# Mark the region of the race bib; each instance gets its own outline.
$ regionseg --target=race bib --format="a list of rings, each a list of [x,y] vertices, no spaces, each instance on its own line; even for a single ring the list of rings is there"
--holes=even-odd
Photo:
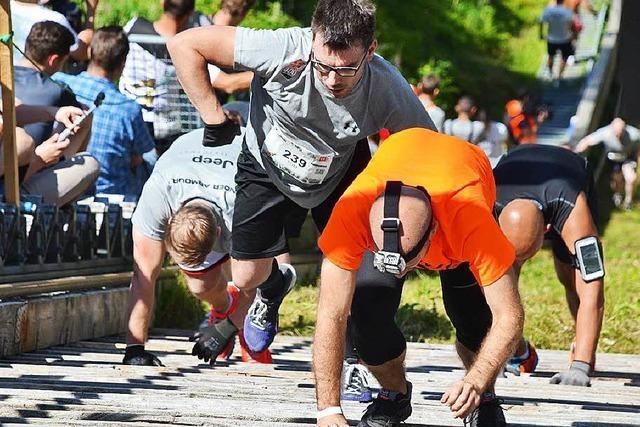
[[[316,151],[310,150],[295,143],[290,137],[286,137],[275,124],[266,137],[262,149],[265,154],[270,157],[274,165],[281,171],[300,182],[306,184],[319,184],[323,182],[328,173],[335,154],[331,153],[327,154],[321,154]]]

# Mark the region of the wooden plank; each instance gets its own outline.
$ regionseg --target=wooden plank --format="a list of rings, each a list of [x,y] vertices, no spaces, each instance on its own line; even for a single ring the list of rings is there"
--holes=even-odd
[[[149,349],[163,349],[159,353],[167,367],[134,367],[121,365],[122,338],[109,337],[102,340],[80,342],[16,356],[0,362],[0,423],[27,422],[40,425],[147,425],[169,424],[231,426],[307,426],[315,424],[315,393],[310,365],[312,340],[292,337],[278,337],[272,348],[275,354],[274,365],[244,364],[235,358],[214,368],[200,362],[190,355],[189,331],[152,331]],[[545,365],[544,370],[534,375],[498,379],[497,386],[498,394],[504,399],[507,419],[515,426],[618,427],[638,425],[640,413],[639,356],[600,354],[597,359],[608,369],[594,379],[592,388],[568,387],[548,384],[549,376],[566,365],[566,352],[541,350],[539,354]],[[464,374],[451,345],[408,344],[408,377],[414,383],[413,410],[408,426],[461,426],[438,401],[443,391]],[[356,425],[366,405],[345,402],[344,410],[352,425]]]
[[[2,139],[4,162],[4,195],[6,202],[18,205],[20,200],[19,195],[18,168],[16,141],[15,93],[14,89],[13,60],[11,40],[6,44],[0,42],[0,85],[2,93],[2,108],[3,128]],[[10,0],[0,0],[0,35],[5,35],[10,33],[12,29],[10,6]]]

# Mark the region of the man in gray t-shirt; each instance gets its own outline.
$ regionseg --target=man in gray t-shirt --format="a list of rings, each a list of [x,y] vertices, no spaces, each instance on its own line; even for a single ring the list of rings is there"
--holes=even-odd
[[[479,138],[483,132],[485,127],[484,123],[479,121],[473,121],[472,119],[476,112],[476,108],[474,100],[469,96],[462,96],[458,101],[455,107],[458,117],[454,119],[446,119],[443,125],[443,133],[454,136],[458,138],[474,144],[477,143]]]
[[[605,126],[586,136],[576,145],[575,151],[579,153],[586,151],[588,148],[602,143],[607,153],[608,158],[613,162],[613,172],[611,178],[611,187],[614,193],[614,203],[618,205],[623,204],[625,209],[631,209],[633,201],[633,191],[637,177],[637,168],[640,151],[640,130],[627,124],[620,118],[615,118],[609,125]],[[623,202],[622,197],[623,186],[625,195]]]
[[[409,85],[394,67],[375,53],[375,8],[369,0],[319,0],[309,29],[295,28],[272,30],[258,30],[217,26],[188,30],[179,34],[167,44],[183,87],[207,124],[204,143],[216,145],[227,143],[234,133],[206,79],[206,63],[254,72],[249,120],[236,178],[238,189],[233,221],[232,248],[234,283],[243,290],[259,287],[258,297],[245,321],[245,338],[250,349],[261,350],[272,341],[277,329],[277,310],[290,285],[278,273],[273,257],[287,251],[283,218],[285,213],[311,209],[318,228],[323,228],[338,197],[369,160],[366,137],[386,128],[393,132],[412,127],[436,129]]]
[[[211,325],[201,331],[200,335],[216,342],[223,357],[230,357],[236,332],[241,329],[245,314],[254,297],[254,292],[241,292],[232,285],[227,285],[229,263],[230,233],[235,197],[234,177],[237,169],[237,159],[242,143],[242,135],[236,137],[232,144],[220,147],[205,147],[201,145],[203,129],[193,131],[178,138],[156,164],[153,172],[145,185],[133,216],[134,266],[129,299],[127,346],[123,363],[137,365],[156,365],[161,363],[158,358],[144,349],[154,298],[155,281],[161,269],[164,256],[167,251],[184,273],[189,290],[198,298],[212,305]],[[193,354],[213,364],[218,354],[196,342]],[[270,360],[268,349],[260,355],[253,355],[252,359],[260,361]]]

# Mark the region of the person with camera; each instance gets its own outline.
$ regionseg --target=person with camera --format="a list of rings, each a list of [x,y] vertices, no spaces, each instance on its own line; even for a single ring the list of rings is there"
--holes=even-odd
[[[605,126],[586,136],[577,144],[575,151],[580,154],[597,145],[603,144],[607,153],[607,157],[612,164],[611,188],[614,193],[613,198],[615,206],[622,206],[627,210],[631,209],[633,202],[633,193],[635,184],[637,180],[637,167],[640,154],[640,130],[627,124],[620,118],[615,118],[609,125]],[[623,201],[622,194],[623,188],[625,196]]]
[[[515,257],[514,250],[494,219],[495,185],[489,161],[480,148],[456,138],[424,129],[413,128],[391,135],[338,201],[318,242],[324,255],[313,352],[319,426],[347,426],[339,401],[340,370],[347,316],[351,313],[351,328],[357,353],[381,385],[381,391],[362,417],[359,427],[395,427],[410,416],[412,387],[405,375],[406,340],[395,322],[405,274],[414,269],[434,270],[440,273],[445,309],[456,330],[456,349],[466,368],[466,376],[450,386],[441,400],[457,418],[465,418],[469,427],[506,427],[504,415],[494,391],[494,382],[502,367],[514,351],[517,340],[522,333],[523,311],[518,294],[516,277],[512,267]],[[366,280],[360,278],[367,265],[376,267],[375,275]],[[377,275],[389,277],[390,281],[380,280]]]
[[[575,339],[571,347],[570,368],[551,377],[551,383],[584,386],[590,386],[590,378],[595,366],[595,355],[603,320],[604,306],[604,270],[603,251],[597,227],[598,219],[597,201],[592,173],[585,159],[563,148],[545,145],[525,145],[513,149],[503,157],[494,169],[497,192],[496,211],[501,229],[515,248],[516,258],[514,268],[518,276],[525,263],[539,251],[545,238],[551,243],[557,277],[565,288],[567,302],[575,324]],[[509,361],[506,370],[513,373],[534,372],[538,361],[534,346],[522,338],[514,355]]]

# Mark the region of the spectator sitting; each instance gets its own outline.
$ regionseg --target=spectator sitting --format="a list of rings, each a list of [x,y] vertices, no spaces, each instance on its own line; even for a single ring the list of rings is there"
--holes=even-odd
[[[483,149],[490,161],[492,168],[495,167],[502,156],[505,152],[505,148],[508,137],[508,128],[502,123],[491,120],[485,110],[480,110],[477,115],[478,120],[484,124],[484,128],[477,138],[476,145]]]
[[[633,201],[633,192],[637,176],[637,167],[640,154],[640,130],[627,124],[620,118],[615,118],[609,125],[605,126],[586,136],[577,144],[575,151],[580,153],[595,145],[602,143],[607,153],[607,157],[612,164],[611,189],[614,193],[613,198],[615,206],[623,205],[624,209],[631,209]],[[625,195],[622,202],[622,194],[623,186]]]
[[[439,132],[443,132],[443,124],[445,120],[445,112],[434,103],[439,93],[439,88],[440,80],[435,74],[428,74],[423,77],[417,88],[418,97],[422,103],[425,109],[431,118]]]
[[[156,157],[155,144],[143,120],[140,106],[120,93],[115,83],[121,75],[129,48],[127,37],[121,27],[110,26],[96,30],[89,51],[89,63],[87,71],[75,76],[60,73],[54,74],[55,79],[67,84],[82,101],[88,104],[93,103],[97,95],[103,91],[105,95],[104,103],[95,110],[89,148],[89,152],[97,158],[101,166],[101,172],[96,184],[96,191],[102,193],[113,193],[138,196],[144,183],[135,178],[136,169],[143,164],[144,159]]]
[[[71,47],[71,57],[79,61],[83,61],[87,59],[87,49],[93,35],[93,20],[97,4],[97,0],[87,0],[87,11],[88,15],[86,29],[77,34],[65,16],[60,13],[45,7],[41,4],[47,3],[47,0],[11,0],[11,11],[14,34],[14,41],[19,48],[24,50],[26,39],[33,25],[38,22],[45,21],[54,21],[64,26],[73,34],[75,42]],[[22,57],[21,53],[14,49],[14,62],[17,64]]]
[[[15,89],[16,97],[24,104],[58,107],[67,106],[81,107],[72,91],[51,80],[49,76],[61,70],[69,55],[69,48],[74,42],[73,36],[67,28],[53,21],[44,21],[34,24],[27,38],[24,51],[29,58],[21,58],[20,65],[15,66]],[[73,153],[86,150],[90,135],[91,118],[84,121],[75,135],[71,137],[70,149]],[[24,127],[37,146],[53,134],[53,122],[39,122]],[[59,127],[55,132],[61,132]]]
[[[44,203],[62,206],[77,199],[91,187],[99,175],[99,162],[87,153],[79,153],[72,156],[66,156],[72,142],[68,138],[63,141],[58,141],[58,133],[36,147],[31,137],[20,126],[16,130],[16,144],[19,172],[20,192],[24,194],[42,195]],[[39,121],[50,121],[54,120],[71,126],[73,119],[82,114],[82,110],[75,107],[56,108],[35,106],[22,106],[16,107],[16,117],[18,125],[26,124]],[[0,150],[0,177],[4,177],[4,165],[3,150]],[[2,123],[0,119],[0,147],[2,142]]]
[[[485,127],[483,123],[479,121],[471,121],[476,112],[476,107],[473,99],[469,96],[462,96],[458,101],[455,107],[455,110],[458,115],[457,119],[448,119],[444,122],[443,129],[444,133],[472,143],[475,143]]]
[[[124,28],[130,40],[130,49],[119,84],[120,90],[129,97],[136,100],[143,108],[143,117],[154,137],[159,151],[164,151],[179,136],[190,130],[201,126],[198,112],[190,103],[175,76],[175,71],[165,44],[166,40],[179,32],[194,26],[211,25],[210,21],[201,14],[198,20],[189,19],[194,16],[195,0],[163,0],[163,13],[157,21],[151,22],[142,17],[136,17],[130,20]],[[209,65],[209,76],[213,87],[228,93],[248,89],[252,78],[252,72],[227,74],[214,65]],[[178,117],[174,112],[178,109],[182,112]]]

